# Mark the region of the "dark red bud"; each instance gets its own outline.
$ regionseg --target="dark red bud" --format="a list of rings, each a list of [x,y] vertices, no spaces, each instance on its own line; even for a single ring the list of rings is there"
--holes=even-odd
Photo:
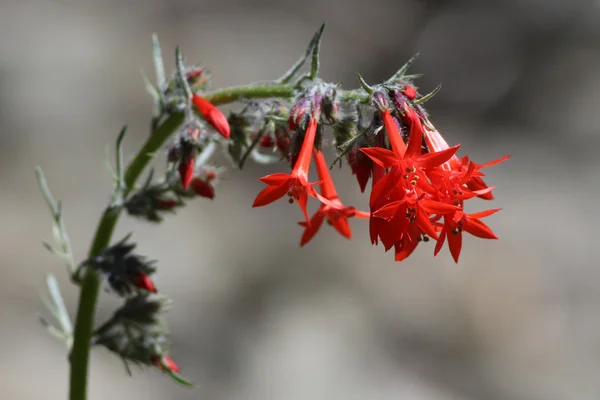
[[[177,204],[177,201],[172,199],[159,199],[155,200],[155,205],[157,209],[165,210],[169,210],[174,208]]]
[[[193,156],[186,159],[182,160],[178,168],[182,185],[184,189],[188,188],[193,178],[195,161]]]
[[[213,186],[208,182],[204,180],[199,178],[192,179],[191,186],[192,190],[199,196],[211,199],[215,198],[215,191]]]
[[[273,138],[272,137],[268,135],[265,135],[260,138],[259,143],[260,147],[265,148],[272,148],[275,146],[275,142]]]

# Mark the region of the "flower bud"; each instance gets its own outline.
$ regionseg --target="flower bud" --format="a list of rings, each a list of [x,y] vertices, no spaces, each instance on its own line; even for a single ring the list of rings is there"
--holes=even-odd
[[[188,188],[193,178],[194,172],[195,163],[195,159],[193,155],[186,157],[180,162],[178,169],[180,176],[181,182],[184,189]]]
[[[199,178],[194,178],[191,182],[191,187],[194,192],[199,196],[211,199],[215,198],[215,191],[213,186],[206,180]]]
[[[207,100],[200,96],[195,93],[192,97],[192,103],[198,110],[209,124],[226,139],[229,139],[230,135],[230,127],[227,119],[225,116],[220,110]]]
[[[413,100],[416,98],[417,94],[417,92],[413,85],[406,85],[402,92],[409,100]]]

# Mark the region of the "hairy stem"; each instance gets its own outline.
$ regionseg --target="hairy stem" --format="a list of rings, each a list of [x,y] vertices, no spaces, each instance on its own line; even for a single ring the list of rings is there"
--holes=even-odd
[[[85,400],[87,396],[87,386],[90,345],[93,333],[93,324],[101,281],[101,274],[88,267],[82,282],[76,318],[72,351],[70,357],[70,400]],[[124,173],[123,187],[115,190],[123,190],[122,197],[125,198],[130,193],[141,174],[170,136],[177,130],[184,120],[184,113],[177,113],[170,116],[157,127],[128,166]],[[204,97],[216,105],[234,102],[243,98],[287,98],[292,96],[294,90],[293,86],[282,84],[257,84],[228,88],[204,95]],[[114,204],[109,204],[102,215],[96,230],[89,254],[90,258],[97,256],[110,244],[113,232],[121,212],[122,208]]]

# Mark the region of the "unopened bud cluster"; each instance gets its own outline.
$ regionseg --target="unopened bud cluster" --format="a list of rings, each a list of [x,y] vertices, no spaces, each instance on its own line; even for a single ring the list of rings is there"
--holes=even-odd
[[[157,289],[150,276],[156,271],[155,263],[134,252],[136,245],[129,242],[130,236],[126,236],[123,240],[104,250],[101,255],[84,261],[79,268],[78,274],[84,274],[86,268],[91,268],[96,270],[104,276],[110,288],[125,300],[123,305],[114,312],[113,316],[94,332],[92,344],[103,346],[119,356],[125,361],[140,365],[153,365],[169,372],[175,373],[180,370],[167,354],[168,346],[167,331],[161,318],[161,314],[165,311],[168,305],[168,300],[157,294]]]

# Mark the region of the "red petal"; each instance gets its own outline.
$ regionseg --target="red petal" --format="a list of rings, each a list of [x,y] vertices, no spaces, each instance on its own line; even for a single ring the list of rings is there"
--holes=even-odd
[[[267,205],[279,199],[285,195],[289,190],[291,185],[287,184],[286,185],[276,186],[270,186],[265,188],[258,194],[253,203],[252,207],[258,207]]]
[[[370,207],[373,207],[374,204],[382,199],[395,189],[398,187],[399,180],[402,173],[399,168],[392,168],[389,173],[386,174],[373,186],[370,198]]]
[[[384,168],[390,168],[398,163],[398,156],[393,152],[389,150],[382,148],[378,147],[374,147],[366,148],[366,147],[359,150],[366,155],[375,163],[380,166]]]
[[[309,223],[304,222],[303,225],[305,225],[305,229],[301,238],[300,246],[302,247],[308,243],[312,239],[319,229],[325,217],[324,213],[319,210],[314,214]]]
[[[295,197],[296,202],[297,202],[300,207],[303,214],[307,222],[308,221],[309,221],[307,210],[308,195],[307,190],[315,193],[316,195],[316,191],[311,187],[307,187],[309,188],[304,188],[304,190],[301,190],[297,197]]]
[[[427,214],[421,210],[419,210],[416,215],[417,219],[416,221],[419,228],[426,234],[436,240],[439,238]]]
[[[286,180],[291,180],[292,178],[293,177],[289,174],[283,173],[274,173],[260,178],[260,181],[271,186],[284,184]]]
[[[340,234],[348,239],[352,238],[351,237],[351,229],[348,222],[346,218],[342,217],[337,217],[339,218],[329,218],[333,226]]]
[[[479,169],[480,168],[483,168],[495,165],[501,163],[505,161],[511,157],[511,155],[507,155],[505,156],[500,158],[483,164],[478,164]]]
[[[432,214],[448,214],[461,209],[460,207],[449,204],[427,199],[423,199],[418,202],[419,206],[424,210]]]
[[[437,257],[438,254],[441,249],[442,248],[446,238],[446,230],[444,227],[440,233],[439,238],[436,244],[434,251],[434,257]]]
[[[382,218],[380,219],[388,220],[394,217],[399,211],[399,207],[406,203],[406,199],[394,201],[385,205],[374,212],[372,214],[373,217]]]
[[[395,261],[400,262],[404,260],[409,257],[416,248],[419,242],[416,240],[404,240],[396,244],[395,249]]]
[[[478,212],[466,215],[470,218],[474,218],[478,219],[486,217],[492,215],[501,210],[501,208],[496,208],[498,209],[492,209]]]
[[[448,243],[451,255],[457,264],[461,252],[462,244],[462,233],[455,234],[450,230],[447,235]]]
[[[443,164],[453,157],[459,148],[460,144],[438,152],[434,152],[426,154],[418,158],[418,164],[421,168],[428,169],[432,169],[438,166]]]
[[[468,216],[465,218],[463,218],[463,230],[469,233],[474,236],[485,239],[499,239],[488,226],[484,223],[478,219],[470,218]]]
[[[422,142],[423,136],[423,129],[418,115],[411,107],[407,106],[406,108],[406,112],[411,123],[410,127],[410,131],[408,145],[404,158],[410,158],[419,156],[421,153]]]

